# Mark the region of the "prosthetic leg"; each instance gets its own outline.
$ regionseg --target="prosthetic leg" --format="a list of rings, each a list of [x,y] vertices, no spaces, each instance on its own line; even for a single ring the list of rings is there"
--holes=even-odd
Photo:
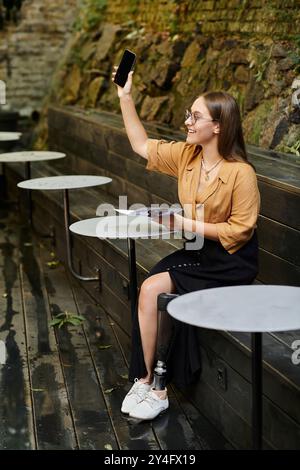
[[[166,363],[170,350],[173,338],[174,330],[173,318],[167,313],[167,306],[169,302],[178,296],[178,294],[166,294],[164,293],[159,295],[157,300],[158,320],[157,345],[156,348],[156,366],[154,370],[154,390],[164,390],[166,387]]]

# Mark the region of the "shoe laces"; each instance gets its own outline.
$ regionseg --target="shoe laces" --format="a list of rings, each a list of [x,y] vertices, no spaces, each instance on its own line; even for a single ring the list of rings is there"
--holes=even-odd
[[[139,383],[139,379],[136,378],[134,381],[135,382],[133,387],[132,388],[129,392],[128,395],[136,394],[139,398],[143,399],[146,393],[147,395],[148,391],[145,387],[142,387],[149,384],[143,383]]]
[[[145,402],[152,408],[154,408],[157,404],[157,403],[160,399],[159,397],[155,395],[156,394],[151,391],[149,391],[146,395],[144,399]]]

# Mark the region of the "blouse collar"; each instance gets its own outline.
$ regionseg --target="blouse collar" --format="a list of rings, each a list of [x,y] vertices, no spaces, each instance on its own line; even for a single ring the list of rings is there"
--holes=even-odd
[[[232,163],[234,163],[225,159],[224,160],[220,169],[217,179],[219,178],[223,181],[222,182],[226,184],[228,180],[233,168]],[[199,165],[200,168],[201,164],[202,156],[202,151],[200,150],[201,151],[196,151],[193,156],[195,157],[191,159],[191,160],[187,165],[187,167],[186,167],[188,171],[193,170]]]

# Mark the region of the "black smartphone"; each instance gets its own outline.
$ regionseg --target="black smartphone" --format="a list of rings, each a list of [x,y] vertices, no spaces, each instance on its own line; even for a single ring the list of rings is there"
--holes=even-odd
[[[127,49],[125,49],[121,60],[115,75],[114,82],[118,85],[123,88],[125,86],[128,76],[129,73],[132,69],[135,63],[136,58],[136,54],[131,51]]]

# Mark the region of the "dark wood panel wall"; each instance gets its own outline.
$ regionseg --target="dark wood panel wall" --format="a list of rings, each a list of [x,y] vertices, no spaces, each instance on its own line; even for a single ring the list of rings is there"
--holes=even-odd
[[[76,170],[97,172],[112,177],[113,182],[104,189],[111,195],[127,194],[129,204],[139,201],[145,204],[166,202],[173,203],[178,201],[176,180],[169,176],[145,170],[145,160],[134,153],[131,148],[120,117],[107,113],[99,113],[92,116],[81,111],[75,112],[71,109],[49,108],[49,136],[51,148],[63,150],[68,154],[71,167]],[[258,225],[258,233],[260,249],[260,271],[258,279],[264,283],[300,285],[300,167],[265,155],[251,147],[250,160],[256,164],[261,198],[261,209]],[[180,138],[184,140],[185,136],[162,128],[149,126],[148,130],[149,136],[171,140]],[[285,184],[286,175],[292,173],[299,184]]]

